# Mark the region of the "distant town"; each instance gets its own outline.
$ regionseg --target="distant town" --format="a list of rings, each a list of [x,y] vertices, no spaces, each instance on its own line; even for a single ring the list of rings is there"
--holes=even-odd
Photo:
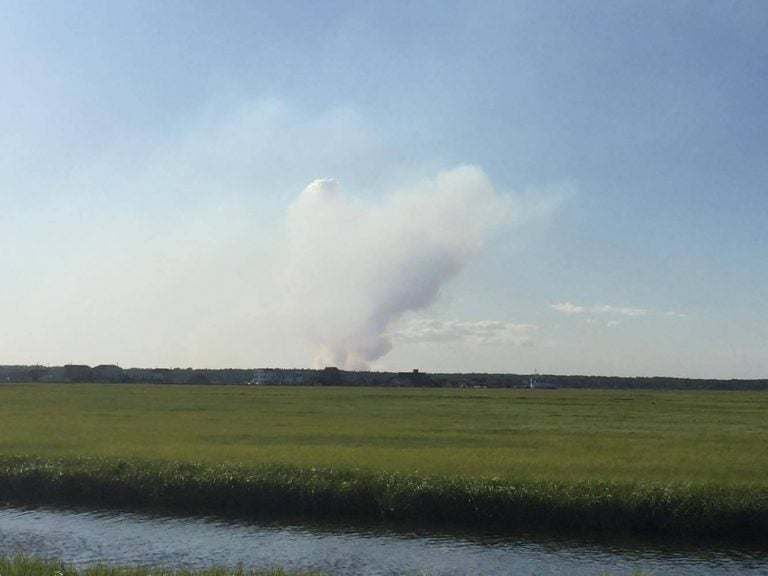
[[[134,383],[275,386],[354,386],[407,387],[482,388],[511,388],[544,389],[567,388],[622,389],[700,389],[723,390],[768,390],[768,379],[745,380],[695,379],[664,377],[636,377],[530,374],[452,373],[427,373],[416,369],[404,372],[345,371],[334,367],[319,369],[294,369],[272,368],[240,369],[162,368],[123,368],[114,364],[89,365],[69,364],[60,366],[24,365],[0,365],[0,382],[81,383]]]

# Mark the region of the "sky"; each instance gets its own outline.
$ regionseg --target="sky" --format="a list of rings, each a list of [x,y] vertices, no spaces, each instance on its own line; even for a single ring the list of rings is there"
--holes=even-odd
[[[114,363],[124,367],[311,367],[329,365],[363,369],[768,379],[768,4],[760,0],[570,1],[222,1],[0,1],[0,364]]]

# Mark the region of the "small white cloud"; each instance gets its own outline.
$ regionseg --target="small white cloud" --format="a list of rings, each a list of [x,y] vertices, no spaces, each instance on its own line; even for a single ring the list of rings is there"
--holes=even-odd
[[[573,303],[569,301],[550,305],[551,308],[565,315],[571,315],[588,314],[593,315],[585,320],[589,324],[598,322],[593,316],[597,316],[604,315],[616,317],[636,318],[650,316],[661,316],[673,318],[687,318],[686,314],[675,311],[666,311],[664,312],[642,308],[604,304],[587,306]]]
[[[664,316],[674,318],[686,318],[687,314],[675,311],[668,311],[664,313]]]
[[[639,317],[648,315],[649,311],[645,309],[607,305],[600,305],[596,306],[593,306],[590,310],[595,313],[615,314],[616,315],[631,317]]]
[[[573,315],[580,314],[586,311],[585,307],[574,304],[570,302],[565,302],[561,303],[556,303],[551,305],[551,308],[557,311],[567,315]]]
[[[618,326],[622,323],[620,321],[616,320],[612,320],[606,323],[606,327],[610,327],[609,328]]]
[[[413,319],[393,334],[394,338],[402,342],[422,343],[427,342],[461,342],[471,344],[500,344],[527,347],[534,345],[534,335],[537,329],[535,325],[525,324],[517,324],[491,320],[473,321],[455,321],[431,319]]]

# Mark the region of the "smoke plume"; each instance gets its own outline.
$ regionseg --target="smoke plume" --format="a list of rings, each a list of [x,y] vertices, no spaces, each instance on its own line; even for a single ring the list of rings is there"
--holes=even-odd
[[[506,198],[498,195],[481,168],[462,166],[439,174],[408,189],[391,194],[375,205],[368,205],[344,192],[335,180],[315,180],[303,192],[288,211],[289,253],[285,296],[299,328],[317,349],[316,366],[331,365],[349,369],[364,369],[391,350],[390,328],[405,312],[428,308],[438,297],[442,287],[460,271],[481,246],[485,235],[507,210]]]

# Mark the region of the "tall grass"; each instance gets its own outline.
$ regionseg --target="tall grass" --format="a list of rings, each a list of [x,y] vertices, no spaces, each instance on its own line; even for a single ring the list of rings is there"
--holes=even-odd
[[[215,567],[199,570],[158,568],[138,566],[128,567],[116,567],[100,565],[79,569],[65,564],[59,561],[48,560],[25,556],[15,556],[11,557],[0,555],[0,576],[321,576],[325,573],[312,570],[287,571],[279,568],[267,569],[245,569],[241,567],[230,568],[224,567]],[[651,576],[651,574],[635,569],[630,576]]]
[[[80,569],[70,566],[58,561],[25,556],[10,556],[0,555],[0,576],[320,576],[324,573],[313,571],[287,571],[279,568],[269,569],[245,569],[241,567],[230,568],[224,567],[213,567],[201,570],[179,569],[174,569],[138,566],[128,567],[115,567],[103,565],[92,566]]]
[[[339,469],[136,461],[93,459],[64,460],[9,458],[0,461],[0,494],[9,499],[30,502],[61,502],[107,506],[169,509],[185,512],[215,513],[256,517],[268,514],[297,515],[319,518],[381,519],[394,521],[470,525],[508,529],[542,529],[573,533],[597,533],[724,537],[745,540],[760,538],[768,531],[768,494],[765,490],[686,484],[628,484],[612,482],[511,482],[499,479],[477,479],[397,473],[375,473]]]

